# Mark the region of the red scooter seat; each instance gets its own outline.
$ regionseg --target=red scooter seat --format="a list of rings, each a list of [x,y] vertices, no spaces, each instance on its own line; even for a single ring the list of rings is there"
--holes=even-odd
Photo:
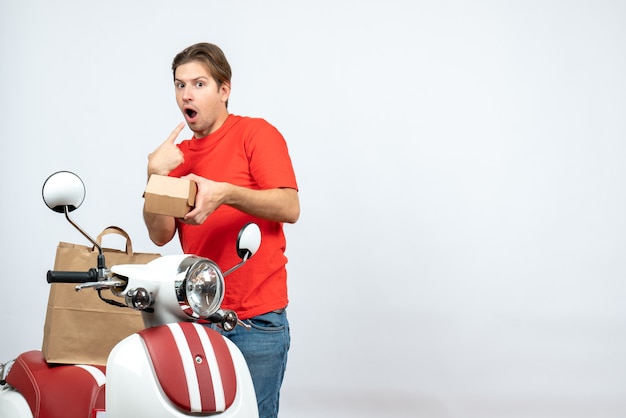
[[[26,400],[35,418],[58,418],[91,417],[94,409],[105,409],[105,389],[104,378],[105,366],[57,365],[48,364],[40,351],[35,350],[23,353],[16,359],[6,379],[7,383],[15,387]]]

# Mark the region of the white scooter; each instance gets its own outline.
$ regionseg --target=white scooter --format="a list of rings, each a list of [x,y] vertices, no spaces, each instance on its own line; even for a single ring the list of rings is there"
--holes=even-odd
[[[108,288],[125,300],[127,306],[141,311],[146,329],[127,337],[116,345],[109,355],[106,367],[86,365],[48,365],[38,350],[22,353],[13,361],[0,365],[0,418],[103,418],[212,416],[218,418],[258,418],[256,397],[247,364],[238,348],[218,332],[195,321],[201,320],[213,323],[228,331],[239,325],[245,326],[233,311],[223,311],[220,307],[224,294],[224,277],[244,264],[257,250],[262,239],[257,224],[248,224],[240,230],[236,249],[242,261],[224,273],[212,260],[191,255],[162,256],[144,265],[119,265],[107,268],[101,251],[97,267],[85,272],[48,271],[48,282],[77,283],[76,290],[91,291]],[[98,244],[69,217],[69,213],[79,207],[86,195],[83,181],[72,172],[62,171],[49,176],[43,187],[43,198],[49,208],[65,214],[68,221],[99,249]]]

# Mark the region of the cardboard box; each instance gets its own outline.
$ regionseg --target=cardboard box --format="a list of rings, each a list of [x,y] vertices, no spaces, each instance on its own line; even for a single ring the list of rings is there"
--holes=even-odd
[[[197,188],[196,183],[191,180],[159,175],[151,175],[144,193],[145,207],[146,212],[167,215],[182,218],[194,207]]]

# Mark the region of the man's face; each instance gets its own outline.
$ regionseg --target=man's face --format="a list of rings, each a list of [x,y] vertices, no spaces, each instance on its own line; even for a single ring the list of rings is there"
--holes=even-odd
[[[182,112],[189,127],[194,133],[196,138],[202,138],[219,129],[229,114],[225,104],[228,99],[231,87],[225,83],[218,87],[216,82],[205,65],[197,60],[181,65],[175,70],[175,87],[177,103]]]

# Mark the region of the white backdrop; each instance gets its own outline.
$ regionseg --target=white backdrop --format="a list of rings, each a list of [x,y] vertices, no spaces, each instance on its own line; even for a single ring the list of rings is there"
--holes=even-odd
[[[0,8],[0,112],[1,197],[0,362],[40,345],[48,290],[44,273],[52,267],[57,241],[85,242],[82,237],[41,202],[41,185],[48,175],[61,168],[77,172],[87,185],[87,199],[73,218],[95,236],[107,225],[120,225],[130,233],[136,251],[177,253],[176,243],[159,249],[149,242],[141,216],[146,157],[182,119],[175,104],[169,63],[178,50],[198,41],[214,42],[224,49],[234,69],[231,113],[264,117],[280,129],[288,141],[300,185],[302,210],[300,222],[287,226],[293,344],[283,394],[282,417],[400,416],[405,417],[622,417],[626,415],[626,222],[625,167],[626,145],[626,4],[610,0],[548,1],[314,1],[154,1],[2,0]]]

